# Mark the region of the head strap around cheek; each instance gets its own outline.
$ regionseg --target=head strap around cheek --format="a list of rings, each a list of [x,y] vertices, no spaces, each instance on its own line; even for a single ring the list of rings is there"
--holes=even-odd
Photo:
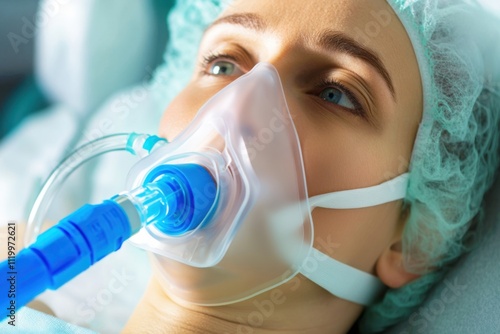
[[[308,268],[307,264],[307,260],[301,269],[300,273],[335,296],[362,305],[367,306],[373,304],[381,295],[386,288],[382,282],[377,277],[340,262],[313,248],[310,257],[318,261],[317,265]]]
[[[335,192],[319,195],[309,198],[309,203],[312,208],[317,207],[332,209],[351,209],[369,207],[386,203],[405,198],[409,179],[409,173],[405,173],[395,178],[375,186],[369,187]]]
[[[307,268],[307,260],[301,269],[300,273],[332,294],[338,297],[358,304],[365,305],[373,304],[386,288],[378,278],[372,275],[340,262],[313,248],[311,256],[320,262],[314,268]],[[349,209],[369,207],[386,203],[405,198],[409,179],[409,174],[405,173],[391,180],[375,186],[357,189],[334,192],[320,195],[309,198],[311,208],[318,207],[333,209]]]

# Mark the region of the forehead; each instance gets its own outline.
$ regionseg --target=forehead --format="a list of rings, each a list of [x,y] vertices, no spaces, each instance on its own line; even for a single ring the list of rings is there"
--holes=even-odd
[[[311,0],[307,1],[301,0],[254,0],[250,1],[246,0],[233,0],[223,15],[241,12],[251,12],[258,13],[270,22],[291,28],[298,26],[309,31],[319,30],[323,28],[341,27],[350,28],[354,25],[360,26],[370,20],[370,11],[378,11],[385,10],[389,14],[394,15],[389,5],[383,0]]]
[[[271,0],[234,0],[222,15],[246,12],[257,13],[261,16],[274,28],[280,28],[291,34],[302,32],[312,33],[322,31],[326,29],[336,29],[344,32],[352,37],[367,38],[362,41],[368,43],[378,40],[386,34],[392,34],[396,30],[393,23],[399,20],[385,0]]]

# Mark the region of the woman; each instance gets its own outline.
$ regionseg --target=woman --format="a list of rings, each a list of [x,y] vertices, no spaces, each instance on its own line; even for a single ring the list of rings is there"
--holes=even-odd
[[[164,113],[159,133],[171,140],[186,128],[202,105],[225,87],[262,63],[268,63],[276,69],[300,140],[309,196],[368,187],[384,183],[408,172],[410,182],[404,199],[365,208],[343,209],[316,208],[312,213],[314,224],[314,247],[326,256],[321,260],[334,260],[365,275],[373,275],[387,287],[384,293],[368,308],[331,293],[313,277],[299,274],[280,285],[248,299],[220,306],[202,306],[180,300],[171,290],[166,275],[175,275],[178,267],[162,266],[162,256],[153,255],[156,271],[142,300],[125,329],[128,333],[345,333],[359,320],[363,332],[381,331],[408,316],[446,269],[468,246],[473,232],[479,231],[482,197],[492,183],[498,163],[498,130],[500,106],[498,51],[498,24],[471,1],[327,0],[302,1],[298,0],[236,0],[221,4],[218,0],[179,1],[171,19],[171,39],[165,67],[156,74],[156,83],[168,82],[168,89],[160,91],[162,100],[177,95]],[[189,83],[179,91],[195,59],[197,63]],[[184,268],[191,282],[201,279],[196,272]],[[197,36],[203,32],[203,37],[196,57]],[[191,293],[203,298],[203,292],[195,287]]]
[[[483,195],[492,183],[498,161],[499,85],[498,66],[491,59],[499,55],[494,36],[498,36],[498,26],[472,2],[322,0],[310,1],[253,1],[235,0],[226,5],[201,1],[177,6],[186,8],[187,26],[175,25],[166,70],[169,75],[181,77],[193,43],[190,30],[208,23],[205,19],[224,7],[224,12],[204,31],[192,79],[165,111],[160,129],[161,134],[171,140],[188,125],[202,105],[219,91],[261,62],[271,63],[279,72],[286,99],[301,143],[309,196],[376,185],[410,171],[410,184],[405,199],[367,208],[346,210],[316,209],[312,212],[315,232],[314,247],[342,263],[378,277],[388,289],[378,303],[367,308],[361,320],[362,329],[367,332],[383,330],[409,314],[449,264],[463,252],[474,219],[479,212]],[[363,306],[337,297],[301,275],[272,290],[241,302],[215,307],[200,306],[172,300],[162,274],[174,269],[163,267],[153,277],[148,290],[126,328],[126,332],[170,333],[181,332],[206,333],[345,333],[363,313]],[[478,26],[462,24],[471,18],[480,19],[481,23],[497,29],[485,38]],[[175,37],[184,37],[182,48]]]

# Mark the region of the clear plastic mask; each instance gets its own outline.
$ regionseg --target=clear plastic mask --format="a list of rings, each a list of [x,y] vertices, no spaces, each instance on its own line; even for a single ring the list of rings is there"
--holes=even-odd
[[[161,225],[150,225],[131,239],[132,243],[154,253],[156,268],[160,271],[161,283],[172,298],[196,304],[216,305],[236,302],[250,297],[283,283],[296,275],[312,249],[313,230],[299,140],[287,106],[277,71],[270,64],[258,64],[252,71],[230,84],[213,97],[201,108],[193,121],[175,140],[139,162],[129,173],[129,186],[133,188],[145,182],[148,174],[163,164],[197,163],[204,166],[212,173],[218,189],[206,189],[207,192],[216,192],[217,200],[206,219],[198,228],[183,234],[174,236],[163,233]]]

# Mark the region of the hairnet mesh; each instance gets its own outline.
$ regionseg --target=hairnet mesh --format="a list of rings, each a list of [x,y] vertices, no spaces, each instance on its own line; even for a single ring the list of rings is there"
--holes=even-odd
[[[380,331],[408,316],[414,308],[422,302],[427,292],[443,274],[444,269],[470,247],[468,243],[481,234],[482,199],[493,182],[499,161],[500,75],[500,21],[487,13],[476,1],[458,0],[388,0],[404,25],[412,42],[421,72],[424,98],[423,116],[415,142],[410,169],[410,181],[406,201],[410,208],[410,214],[404,230],[403,247],[406,268],[417,273],[433,272],[399,289],[388,291],[380,303],[367,309],[361,322],[362,332],[375,332]]]
[[[427,292],[443,274],[443,269],[467,249],[466,236],[471,233],[471,221],[480,222],[481,203],[484,195],[492,183],[498,163],[498,130],[500,107],[499,24],[494,18],[485,13],[475,1],[459,0],[388,0],[405,27],[413,44],[421,73],[424,96],[423,118],[418,132],[410,165],[410,181],[406,201],[410,208],[410,214],[404,231],[403,250],[406,266],[409,270],[420,273],[432,272],[399,289],[389,290],[381,302],[367,309],[361,321],[361,327],[364,332],[380,331],[408,316],[414,308],[422,302]],[[167,105],[181,90],[191,77],[199,43],[204,30],[230,1],[218,0],[179,0],[169,17],[170,40],[165,56],[165,63],[156,72],[155,79],[162,88],[157,96],[160,104]]]
[[[468,229],[470,223],[480,210],[483,195],[492,183],[498,161],[498,124],[500,113],[498,61],[490,54],[499,55],[498,21],[488,22],[488,17],[474,1],[421,1],[410,1],[390,0],[406,28],[413,43],[423,78],[424,108],[423,117],[415,143],[410,169],[411,179],[406,200],[411,206],[410,218],[405,230],[406,266],[416,272],[425,272],[431,268],[454,259],[461,253],[463,236]]]

